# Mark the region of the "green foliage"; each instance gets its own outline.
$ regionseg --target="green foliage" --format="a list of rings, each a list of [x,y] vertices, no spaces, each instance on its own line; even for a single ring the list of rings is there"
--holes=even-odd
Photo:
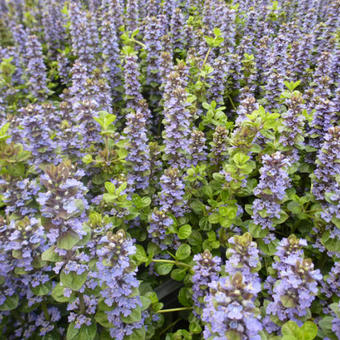
[[[318,329],[315,323],[314,323],[310,321],[305,322],[300,328],[295,322],[291,321],[286,322],[282,327],[282,336],[283,334],[282,340],[314,340],[317,335]]]

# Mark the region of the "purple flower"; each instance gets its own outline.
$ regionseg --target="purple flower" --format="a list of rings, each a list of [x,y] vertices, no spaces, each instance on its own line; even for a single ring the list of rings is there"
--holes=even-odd
[[[221,260],[218,256],[213,257],[209,251],[210,250],[205,250],[202,254],[198,254],[194,256],[193,260],[196,262],[193,268],[194,274],[192,277],[193,286],[192,287],[193,293],[192,297],[195,305],[198,309],[193,312],[196,314],[200,314],[199,309],[202,309],[204,305],[203,300],[204,295],[205,297],[205,291],[209,285],[213,281],[217,281],[219,277],[219,273],[221,269]]]
[[[133,54],[125,56],[124,71],[124,85],[126,100],[126,107],[129,109],[137,110],[138,104],[143,98],[141,92],[141,85],[139,81],[139,76],[140,76],[137,56]]]
[[[136,271],[133,267],[130,262],[129,256],[135,253],[135,247],[132,240],[127,238],[124,230],[118,230],[114,235],[110,232],[99,241],[97,253],[99,258],[97,265],[98,272],[95,276],[99,280],[99,284],[102,288],[100,293],[106,305],[111,308],[106,312],[108,321],[115,326],[109,329],[111,336],[118,340],[122,340],[125,335],[129,335],[135,329],[143,327],[143,318],[139,321],[132,323],[125,323],[121,317],[128,317],[134,309],[141,307],[141,302],[139,296],[133,293],[138,288],[139,284],[136,278]]]
[[[318,282],[323,278],[319,270],[315,270],[311,259],[304,259],[301,247],[306,245],[305,240],[299,240],[293,235],[286,239],[285,237],[280,243],[276,253],[277,257],[276,261],[272,267],[277,270],[278,277],[272,288],[271,294],[273,301],[269,303],[266,312],[269,315],[274,315],[278,317],[280,321],[286,321],[290,320],[297,321],[306,315],[314,299],[318,292]],[[268,283],[272,279],[268,277]]]
[[[184,198],[185,191],[184,190],[184,185],[179,169],[175,168],[167,168],[164,172],[160,179],[161,185],[162,190],[160,194],[160,200],[161,210],[169,212],[173,214],[177,217],[183,216],[186,210],[186,202]]]
[[[286,193],[286,189],[290,186],[290,180],[287,171],[287,167],[290,166],[289,160],[280,152],[277,152],[272,155],[265,155],[262,157],[263,165],[260,171],[260,180],[257,186],[254,190],[254,194],[258,197],[253,201],[253,217],[255,224],[260,225],[263,229],[274,230],[273,219],[280,218],[280,214],[281,210],[280,203],[284,198]]]
[[[41,214],[51,221],[46,225],[48,233],[47,236],[51,245],[55,244],[57,236],[58,240],[64,233],[68,232],[77,233],[80,239],[85,233],[82,226],[86,219],[85,211],[88,207],[87,202],[84,197],[87,190],[80,181],[72,177],[77,176],[70,162],[65,161],[57,166],[51,165],[46,167],[45,174],[41,176],[40,182],[43,188],[45,188],[46,192],[39,192],[37,200],[40,205]]]
[[[228,338],[252,339],[261,340],[259,333],[262,329],[259,311],[255,306],[254,301],[261,288],[260,284],[245,280],[240,272],[236,272],[235,274],[229,277],[223,277],[209,284],[209,291],[204,300],[205,304],[202,316],[202,320],[205,324],[205,328],[203,334],[205,338],[223,339]]]
[[[127,119],[127,125],[124,131],[129,141],[128,152],[126,159],[132,165],[132,170],[129,174],[128,183],[133,189],[142,190],[146,189],[149,185],[150,163],[150,152],[148,143],[147,130],[146,125],[149,111],[145,101],[141,101],[138,106],[136,112],[129,113],[126,117]]]
[[[183,168],[189,166],[190,140],[191,120],[192,122],[191,114],[189,110],[188,95],[184,88],[180,85],[184,85],[180,72],[174,71],[169,75],[164,94],[165,99],[164,106],[164,118],[163,122],[164,126],[165,154],[169,164],[174,167]]]
[[[40,100],[44,99],[49,92],[47,85],[46,71],[46,67],[44,63],[42,49],[41,45],[36,36],[30,34],[27,38],[25,49],[25,56],[27,60],[27,72],[29,79],[29,88],[33,95],[35,97]]]

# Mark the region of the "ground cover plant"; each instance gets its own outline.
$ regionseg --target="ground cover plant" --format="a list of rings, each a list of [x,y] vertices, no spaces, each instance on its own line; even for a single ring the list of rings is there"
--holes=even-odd
[[[340,135],[339,38],[340,2],[336,0],[87,0],[0,0],[0,330],[2,339],[87,340],[188,339],[253,340],[335,340],[340,338]]]

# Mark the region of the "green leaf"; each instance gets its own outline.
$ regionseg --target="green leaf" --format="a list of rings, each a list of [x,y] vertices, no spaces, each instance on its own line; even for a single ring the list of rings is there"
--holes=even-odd
[[[340,229],[340,219],[335,216],[333,216],[332,220],[331,220],[338,229]]]
[[[79,236],[74,232],[72,231],[68,231],[59,239],[57,243],[57,247],[63,249],[67,250],[71,250],[72,249],[74,245],[76,245],[79,240]]]
[[[288,210],[295,214],[300,214],[302,211],[301,207],[299,203],[294,201],[290,201],[292,202],[289,202],[287,206]]]
[[[200,220],[199,223],[199,227],[200,225],[201,230],[206,231],[207,231],[211,230],[211,226],[212,227],[207,216],[203,216]],[[220,216],[218,215],[217,215],[218,217]]]
[[[67,331],[66,340],[92,340],[95,338],[97,331],[97,327],[95,323],[91,324],[90,326],[82,325],[81,328],[75,328],[75,322],[73,322],[69,324]]]
[[[186,269],[182,269],[176,268],[178,269],[174,269],[171,273],[171,278],[176,281],[181,281],[185,278],[186,274]]]
[[[271,242],[268,244],[267,244],[261,239],[257,240],[257,241],[259,248],[260,249],[267,255],[272,256],[276,253],[277,241],[273,242]]]
[[[48,333],[41,338],[41,340],[60,340],[61,338],[60,334],[55,330],[52,330],[54,331]]]
[[[107,318],[107,313],[104,311],[97,311],[97,312],[94,317],[96,322],[105,328],[112,328],[115,326],[109,322]]]
[[[282,335],[299,336],[300,332],[298,325],[293,321],[287,321],[282,327]]]
[[[132,309],[131,314],[127,316],[121,315],[121,317],[120,317],[122,321],[129,324],[139,322],[141,319],[142,315],[141,311],[141,307],[139,306],[135,307],[137,308]]]
[[[68,273],[70,274],[65,274],[65,272],[63,270],[60,275],[60,279],[62,283],[64,286],[72,289],[77,291],[82,287],[85,282],[87,278],[88,273],[86,272],[83,273],[79,275],[73,272]]]
[[[190,206],[193,211],[197,214],[199,214],[205,210],[205,206],[202,202],[198,200],[193,200],[195,201],[191,202]]]
[[[268,230],[264,229],[259,225],[257,225],[254,223],[250,223],[249,227],[248,229],[251,235],[255,238],[263,238],[268,234]]]
[[[190,236],[189,235],[188,242],[193,246],[200,246],[202,243],[202,236],[199,231],[195,230],[193,230]]]
[[[236,153],[233,157],[233,161],[234,161],[237,167],[242,168],[242,167],[250,158],[251,157],[247,155],[242,153]]]
[[[0,130],[0,141],[3,141],[7,139],[8,138],[9,138],[8,134],[7,136],[6,133],[10,125],[11,124],[7,123],[3,125]]]
[[[220,207],[219,210],[220,215],[224,216],[222,217],[227,217],[228,219],[233,220],[236,218],[237,214],[237,212],[238,208],[236,206],[232,205],[229,205],[225,207]]]
[[[179,292],[178,295],[178,300],[182,305],[186,307],[191,306],[192,306],[191,298],[191,294],[188,288],[186,287],[182,287]]]
[[[135,251],[134,257],[138,262],[139,264],[144,263],[148,261],[148,258],[146,254],[145,250],[143,246],[138,244],[137,246],[136,244],[136,253]]]
[[[93,160],[92,155],[89,154],[85,155],[82,159],[83,163],[88,165],[89,164],[93,162]]]
[[[151,203],[151,198],[149,197],[143,197],[141,200],[141,208],[145,208],[149,206]]]
[[[173,264],[169,263],[156,263],[155,265],[155,269],[158,274],[161,275],[165,275],[169,274],[173,267]]]
[[[340,240],[337,238],[331,238],[330,235],[329,231],[325,231],[327,232],[324,232],[321,238],[321,242],[326,248],[328,250],[332,252],[340,252]]]
[[[280,214],[280,218],[278,219],[275,218],[274,221],[275,224],[281,224],[285,222],[287,220],[289,216],[284,210],[281,210]]]
[[[211,224],[215,224],[219,223],[219,214],[217,213],[213,213],[209,215],[208,220]]]
[[[31,287],[32,292],[36,295],[39,296],[41,296],[48,295],[52,288],[52,282],[47,282],[43,284],[36,287]]]
[[[19,303],[19,296],[15,294],[16,295],[11,296],[6,298],[5,302],[1,305],[0,306],[0,311],[10,311],[16,309]]]
[[[42,253],[42,257],[41,257],[43,261],[57,262],[61,260],[62,258],[55,252],[56,246],[53,246],[51,247]]]
[[[301,330],[303,335],[303,339],[306,340],[313,340],[317,335],[318,329],[316,324],[310,321],[307,321],[302,325]]]
[[[176,254],[176,259],[181,260],[183,260],[190,256],[191,252],[191,248],[190,245],[186,244],[183,244],[177,249]]]
[[[202,326],[201,328],[200,324],[198,320],[194,320],[192,321],[191,321],[189,325],[189,329],[191,333],[198,334],[202,332]]]
[[[284,295],[280,297],[280,300],[283,306],[287,308],[291,308],[295,307],[295,302],[293,298],[287,295]]]
[[[298,340],[295,336],[291,335],[285,335],[280,339],[283,340]]]
[[[213,196],[213,190],[211,186],[210,185],[206,185],[201,189],[204,194],[205,195],[210,198],[214,197]]]
[[[213,32],[216,38],[217,37],[221,36],[221,30],[219,28],[215,28],[214,27]]]
[[[152,302],[151,299],[147,298],[149,297],[144,296],[140,296],[140,297],[142,304],[142,311],[146,310],[147,309],[148,309]]]
[[[316,325],[312,322],[308,321],[303,324],[301,328],[294,322],[292,321],[287,321],[282,327],[283,340],[284,339],[303,340],[313,340],[317,335],[318,330]]]
[[[69,298],[64,296],[64,293],[65,287],[62,286],[58,283],[54,288],[52,291],[52,294],[51,294],[55,301],[63,303],[63,302],[67,302],[71,299]]]
[[[128,336],[124,337],[124,340],[144,340],[146,336],[145,328],[143,327],[144,328],[134,329],[134,330],[132,334]]]
[[[108,193],[113,194],[115,194],[116,189],[114,184],[110,182],[105,182],[105,187]]]
[[[338,340],[338,339],[334,334],[332,330],[332,323],[334,318],[331,316],[324,316],[318,323],[319,327],[321,328],[320,333],[324,333],[324,337],[321,337],[322,339],[326,337],[328,337],[332,340]]]
[[[187,225],[184,225],[180,227],[178,232],[177,234],[180,240],[181,239],[186,239],[191,235],[192,231],[192,229],[190,225],[189,224],[185,224]]]

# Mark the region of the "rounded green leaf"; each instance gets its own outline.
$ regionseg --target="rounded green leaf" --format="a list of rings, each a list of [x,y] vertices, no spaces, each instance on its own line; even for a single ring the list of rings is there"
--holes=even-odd
[[[5,301],[1,306],[0,304],[0,311],[9,311],[13,310],[18,307],[19,301],[19,296],[17,295],[12,295],[14,296],[7,297]]]
[[[173,267],[173,264],[169,263],[156,263],[155,268],[156,272],[160,275],[165,275],[169,274]]]
[[[41,257],[43,261],[57,262],[61,260],[62,259],[55,251],[56,247],[54,246],[51,247],[42,253],[42,257]]]
[[[186,274],[186,269],[181,269],[178,268],[174,269],[171,273],[171,278],[174,280],[178,281],[182,281],[184,278]]]
[[[181,260],[183,260],[190,256],[191,252],[191,248],[190,245],[186,244],[183,244],[177,249],[176,254],[176,259]]]
[[[141,319],[142,318],[141,307],[137,306],[136,308],[132,309],[130,315],[127,316],[121,315],[121,320],[124,322],[129,324],[139,322]]]
[[[191,235],[192,231],[192,229],[190,225],[187,224],[182,226],[179,229],[178,234],[177,234],[180,239],[186,239]]]
[[[54,299],[58,302],[64,303],[62,302],[68,302],[69,300],[69,298],[64,296],[64,291],[65,287],[62,286],[58,283],[53,289],[51,294]]]
[[[79,236],[75,233],[73,231],[69,231],[63,235],[58,241],[57,243],[57,247],[63,249],[67,250],[71,250],[72,249],[74,245],[76,245],[79,240]]]
[[[92,340],[95,338],[97,331],[97,327],[95,323],[90,325],[91,326],[82,325],[81,328],[75,328],[75,322],[73,322],[69,324],[66,337],[66,340]]]
[[[82,287],[85,282],[87,278],[88,273],[86,272],[83,273],[79,275],[73,272],[68,273],[70,274],[65,274],[65,272],[63,270],[60,275],[60,279],[62,283],[64,286],[72,289],[77,291]]]

